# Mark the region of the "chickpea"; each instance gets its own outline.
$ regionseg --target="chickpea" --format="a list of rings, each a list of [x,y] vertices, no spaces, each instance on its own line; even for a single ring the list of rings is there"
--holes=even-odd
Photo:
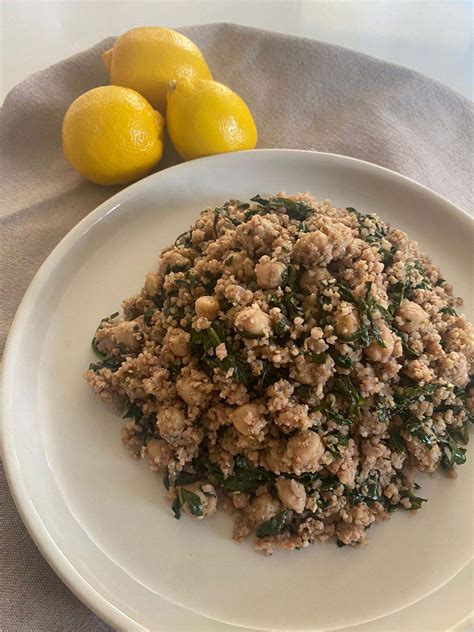
[[[208,377],[203,373],[194,370],[193,376],[186,375],[179,378],[176,383],[177,392],[182,399],[190,406],[199,406],[205,403],[208,398],[208,386],[210,386]],[[206,388],[202,388],[205,384]]]
[[[154,273],[151,272],[146,275],[145,284],[145,290],[148,296],[155,296],[158,292],[159,287],[158,284],[158,276]]]
[[[282,477],[278,477],[276,480],[276,486],[279,497],[283,505],[293,510],[297,513],[301,513],[304,511],[306,503],[306,493],[304,485],[296,480]]]
[[[161,437],[174,446],[178,446],[182,444],[182,434],[187,427],[185,414],[183,410],[175,406],[168,406],[160,409],[157,415],[157,424]]]
[[[273,440],[272,445],[271,445],[263,450],[263,456],[262,463],[265,468],[277,474],[288,471],[288,467],[284,460],[286,445],[283,440],[279,439],[280,440]]]
[[[251,435],[258,435],[266,424],[266,420],[260,410],[261,406],[256,403],[249,403],[243,405],[232,411],[230,418],[235,428],[242,434],[246,436]]]
[[[263,493],[254,499],[251,504],[247,514],[253,523],[259,524],[268,520],[276,515],[280,510],[281,506],[279,500],[274,498],[269,493]]]
[[[257,283],[261,289],[271,289],[279,287],[282,283],[282,275],[286,267],[282,262],[273,262],[269,260],[263,260],[258,263],[255,268]]]
[[[165,267],[165,270],[171,267],[184,267],[190,264],[188,259],[179,252],[175,250],[172,250],[165,253],[162,258],[162,266],[159,267]]]
[[[359,326],[359,320],[357,314],[352,306],[347,303],[343,302],[341,305],[341,313],[337,316],[337,320],[335,325],[335,329],[338,334],[343,335],[350,335],[354,333],[358,330]]]
[[[224,262],[224,270],[232,274],[237,275],[244,269],[245,263],[247,259],[247,254],[244,250],[239,252],[231,252],[226,258]]]
[[[302,431],[292,436],[288,441],[285,453],[285,460],[287,460],[295,473],[308,472],[314,472],[319,469],[320,459],[324,452],[324,446],[318,434],[311,431]]]
[[[197,316],[206,318],[210,320],[215,319],[219,311],[219,302],[215,297],[211,296],[202,296],[197,299],[195,303],[195,309]]]
[[[401,330],[407,333],[410,333],[426,325],[428,321],[428,314],[417,303],[404,299],[396,313],[397,321]]]
[[[325,261],[328,263],[332,258],[332,247],[328,236],[320,230],[315,230],[308,233],[300,234],[300,235],[293,249],[293,257],[295,261],[305,263],[309,257],[317,263]]]
[[[115,341],[117,345],[122,344],[126,346],[130,351],[134,352],[138,351],[140,347],[140,343],[137,339],[136,335],[139,331],[139,327],[135,321],[124,321],[109,329],[108,333]]]
[[[247,307],[241,310],[237,315],[235,319],[235,324],[236,328],[254,336],[263,336],[271,332],[270,319],[269,315],[262,311],[260,307],[255,302],[251,307]]]
[[[300,287],[304,290],[310,293],[316,293],[318,285],[322,280],[329,280],[331,276],[326,267],[315,267],[317,268],[308,269],[304,270],[300,277],[299,282]]]
[[[368,347],[364,349],[364,353],[371,361],[385,363],[389,360],[394,350],[395,344],[394,336],[389,328],[383,321],[376,323],[380,332],[380,335],[385,347],[381,346],[377,341],[373,340]]]
[[[185,357],[189,352],[189,346],[190,334],[182,329],[176,328],[172,328],[168,330],[166,336],[166,340],[172,352],[176,355],[181,357]]]
[[[150,439],[146,445],[146,451],[150,461],[150,464],[155,464],[160,467],[164,467],[170,461],[171,455],[171,451],[165,440],[161,440],[155,439]]]

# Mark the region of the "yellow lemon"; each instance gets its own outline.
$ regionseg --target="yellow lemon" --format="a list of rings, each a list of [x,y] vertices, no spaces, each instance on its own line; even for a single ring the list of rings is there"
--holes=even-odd
[[[168,93],[167,112],[166,122],[169,135],[174,147],[181,157],[187,160],[209,155],[255,148],[257,140],[257,129],[249,109],[241,98],[226,86],[215,81],[203,80],[192,81],[183,79],[176,82],[171,82]]]
[[[183,35],[170,29],[159,27],[142,27],[128,31],[118,38],[111,49],[105,52],[102,57],[103,61],[110,73],[110,80],[112,84],[128,87],[134,89],[144,96],[154,107],[165,113],[167,88],[169,81],[182,78],[197,79],[212,79],[210,71],[202,54],[196,45]]]
[[[64,118],[62,130],[63,151],[66,159],[84,177],[98,184],[110,185],[127,184],[148,174],[162,158],[163,148],[164,119],[141,95],[130,89],[114,86],[103,86],[91,90],[78,97],[70,106]]]

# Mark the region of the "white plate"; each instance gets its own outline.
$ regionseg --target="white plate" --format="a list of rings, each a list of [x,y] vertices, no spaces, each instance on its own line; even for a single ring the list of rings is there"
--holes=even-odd
[[[161,484],[144,465],[128,458],[119,441],[120,421],[93,396],[79,375],[91,359],[89,342],[98,320],[141,287],[145,273],[152,269],[160,249],[186,228],[199,210],[234,197],[245,199],[256,193],[311,191],[317,198],[331,198],[334,204],[379,212],[384,219],[407,231],[434,259],[459,294],[471,299],[468,274],[472,231],[470,218],[455,206],[412,181],[374,165],[339,156],[288,150],[263,150],[206,158],[157,173],[119,193],[90,214],[61,242],[37,274],[18,311],[6,348],[4,374],[4,449],[7,474],[17,505],[34,539],[56,571],[84,602],[118,628],[160,628],[159,596],[210,618],[252,628],[328,629],[362,623],[404,608],[438,589],[468,563],[472,553],[472,458],[462,469],[454,482],[439,474],[421,481],[429,502],[416,517],[401,513],[371,530],[372,543],[367,549],[337,549],[334,545],[314,546],[302,552],[280,552],[268,559],[254,553],[249,543],[238,545],[232,542],[230,518],[222,514],[205,523],[170,518]]]

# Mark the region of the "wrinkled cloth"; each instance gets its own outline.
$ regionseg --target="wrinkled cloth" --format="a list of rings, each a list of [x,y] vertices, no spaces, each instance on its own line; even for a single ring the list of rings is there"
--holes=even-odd
[[[229,24],[213,24],[179,29],[201,47],[215,79],[229,85],[245,100],[254,116],[259,133],[258,147],[310,149],[347,155],[388,167],[414,179],[469,211],[472,207],[472,149],[473,103],[440,83],[401,67],[326,43]],[[0,115],[0,271],[0,353],[20,299],[40,265],[63,236],[91,210],[118,191],[120,187],[102,187],[85,181],[66,164],[61,152],[61,123],[69,104],[84,91],[107,83],[107,75],[99,55],[113,44],[115,38],[108,38],[95,46],[26,79],[8,94]],[[1,470],[0,477],[1,560],[0,625],[5,630],[88,630],[100,631],[110,629],[74,597],[49,568],[30,539],[15,510]],[[169,149],[159,168],[180,162],[176,154]]]

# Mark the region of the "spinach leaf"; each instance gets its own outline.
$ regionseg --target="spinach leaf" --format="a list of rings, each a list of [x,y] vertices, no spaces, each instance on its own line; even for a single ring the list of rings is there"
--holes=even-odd
[[[466,449],[459,446],[453,432],[448,428],[445,436],[438,437],[438,441],[441,451],[441,464],[444,469],[451,469],[456,465],[463,465],[466,461]]]
[[[474,424],[474,415],[465,405],[455,404],[449,404],[443,403],[436,408],[435,412],[441,412],[443,413],[449,410],[452,410],[454,414],[459,414],[463,412],[465,413],[466,420]]]
[[[249,208],[251,206],[247,203],[244,203],[237,200],[236,203],[236,208],[239,210],[245,210]]]
[[[379,329],[375,321],[375,313],[378,312],[384,318],[390,317],[389,312],[379,304],[371,293],[371,288],[373,283],[370,281],[366,283],[366,291],[365,295],[362,299],[356,300],[353,296],[351,290],[342,284],[339,283],[338,292],[343,300],[354,303],[356,306],[361,318],[361,322],[358,330],[354,333],[350,335],[339,335],[339,338],[345,342],[359,342],[364,347],[368,347],[373,338],[379,346],[385,348],[386,346],[383,340]]]
[[[400,434],[400,428],[392,427],[389,432],[390,436],[390,441],[394,448],[400,453],[406,453],[406,447],[403,439]]]
[[[321,493],[322,492],[332,491],[338,488],[341,484],[341,483],[338,477],[334,475],[331,475],[324,478],[319,489]]]
[[[167,467],[166,466],[163,478],[163,484],[166,490],[169,490],[170,486],[169,471]]]
[[[123,419],[130,418],[134,419],[135,421],[140,422],[143,416],[143,412],[138,405],[134,402],[129,402],[128,405],[127,409],[124,415],[123,414]]]
[[[360,407],[364,405],[364,399],[359,392],[353,383],[349,375],[339,375],[335,380],[334,389],[348,404],[349,411],[353,414],[360,414]]]
[[[234,353],[230,347],[226,344],[227,356],[221,360],[207,354],[211,349],[215,349],[218,345],[226,341],[225,331],[222,325],[219,321],[213,321],[212,325],[208,329],[202,330],[191,330],[190,339],[190,344],[194,355],[197,355],[204,364],[211,369],[219,367],[226,371],[232,368],[235,379],[242,383],[247,384],[250,379],[250,374],[247,365]]]
[[[305,352],[304,351],[304,355],[309,358],[312,362],[318,365],[321,365],[325,363],[328,357],[328,356],[325,352],[317,354],[309,351]]]
[[[256,531],[257,538],[262,538],[266,536],[271,536],[280,534],[290,523],[292,518],[292,512],[288,508],[279,513],[275,516],[264,522],[259,525]]]
[[[98,347],[97,342],[95,334],[91,341],[91,346],[94,354],[100,358],[106,358],[107,354],[101,351]],[[96,330],[96,332],[104,327],[104,323],[109,322],[113,320],[119,316],[119,312],[117,311],[110,315],[102,318]],[[94,370],[96,369],[91,369]]]
[[[145,311],[144,316],[144,324],[147,326],[151,326],[152,322],[152,318],[153,314],[157,311],[154,307],[150,307]]]
[[[302,201],[295,201],[287,198],[279,197],[273,197],[268,199],[262,198],[259,194],[250,199],[257,203],[266,213],[284,210],[289,217],[296,220],[303,221],[309,218],[315,211],[312,207]]]
[[[421,508],[423,502],[427,502],[427,499],[413,495],[409,490],[405,490],[400,493],[400,498],[409,498],[411,505],[410,510],[417,510]],[[398,506],[400,508],[406,509],[403,504],[399,503]]]
[[[341,425],[343,425],[352,426],[354,422],[350,419],[346,418],[341,413],[329,410],[327,410],[323,413],[332,420]]]
[[[105,358],[106,356],[107,355],[98,349],[96,337],[94,336],[91,341],[91,345],[92,349],[96,356],[98,356],[100,358]]]
[[[402,414],[406,412],[410,405],[418,401],[422,401],[424,400],[431,401],[432,397],[439,385],[436,383],[431,383],[423,386],[413,386],[396,389],[394,395],[395,407],[393,410],[393,414]]]
[[[199,517],[204,515],[204,512],[202,504],[201,499],[198,495],[184,488],[180,488],[179,493],[181,493],[182,501],[182,505],[187,504],[189,510],[192,515]]]
[[[332,356],[334,361],[336,365],[341,367],[342,368],[348,369],[352,368],[353,364],[352,360],[349,356],[343,355],[338,351],[335,348],[332,353]]]
[[[174,517],[179,520],[181,516],[181,508],[182,504],[178,496],[174,499],[171,508],[174,514]]]
[[[456,311],[453,307],[447,306],[440,308],[440,312],[444,314],[457,316],[457,312]]]
[[[96,363],[91,363],[89,366],[89,370],[95,371],[99,371],[100,369],[107,368],[113,372],[117,371],[126,359],[123,355],[119,355],[115,356],[111,355],[104,358],[102,362]]]
[[[419,440],[423,444],[431,449],[434,445],[433,438],[423,427],[421,423],[418,419],[414,418],[409,418],[405,423],[403,429],[406,433],[407,432]]]
[[[193,483],[197,481],[202,478],[202,474],[189,472],[183,470],[177,475],[174,482],[174,486],[177,487],[185,486]]]
[[[275,334],[280,337],[284,335],[285,334],[288,322],[286,317],[283,314],[280,319],[273,327]]]
[[[175,245],[183,244],[186,247],[190,247],[192,244],[192,232],[193,231],[189,230],[182,233],[177,237],[175,241]]]
[[[216,475],[215,469],[212,473],[216,477],[223,488],[231,492],[243,492],[254,493],[258,487],[273,482],[274,478],[273,474],[263,469],[253,465],[242,456],[238,455],[235,459],[234,471],[233,474],[225,478],[219,470],[220,475]]]

